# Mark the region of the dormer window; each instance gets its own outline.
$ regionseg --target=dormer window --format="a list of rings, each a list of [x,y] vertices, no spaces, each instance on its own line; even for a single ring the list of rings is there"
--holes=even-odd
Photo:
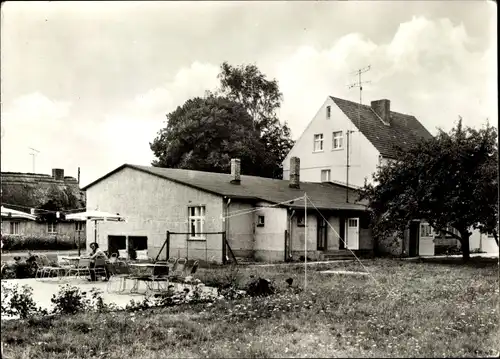
[[[326,118],[327,120],[330,119],[331,115],[331,106],[327,106],[326,109]]]

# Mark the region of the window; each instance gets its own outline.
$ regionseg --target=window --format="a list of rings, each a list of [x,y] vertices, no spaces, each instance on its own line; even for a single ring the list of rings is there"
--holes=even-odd
[[[330,119],[331,115],[331,106],[327,106],[326,109],[326,118],[329,119]]]
[[[431,237],[433,236],[433,232],[432,228],[429,224],[425,223],[421,223],[420,230],[420,236],[423,237]]]
[[[358,226],[358,220],[356,219],[348,219],[348,227],[353,228],[357,228]]]
[[[10,234],[12,234],[16,235],[20,234],[19,227],[19,222],[10,222]]]
[[[257,226],[262,227],[265,225],[265,218],[266,217],[262,216],[259,215],[258,217]]]
[[[324,151],[323,150],[323,134],[315,134],[314,137],[314,152]]]
[[[324,182],[329,182],[330,180],[331,170],[327,169],[329,170],[321,170],[321,181]]]
[[[48,223],[48,233],[57,233],[57,224],[55,223]]]
[[[83,231],[83,222],[76,222],[75,225],[75,229],[78,233],[79,232]]]
[[[198,206],[196,207],[189,207],[189,223],[190,239],[205,239],[204,229],[205,215],[205,206]]]
[[[332,149],[342,149],[343,147],[343,135],[342,131],[335,131],[337,132],[333,132],[332,141]]]
[[[304,215],[297,215],[297,226],[300,227],[304,227],[305,225],[305,219]]]

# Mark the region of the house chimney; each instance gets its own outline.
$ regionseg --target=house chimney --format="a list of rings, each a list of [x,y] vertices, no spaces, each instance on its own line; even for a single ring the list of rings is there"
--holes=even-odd
[[[390,113],[390,101],[386,99],[381,99],[383,100],[372,101],[371,103],[371,107],[374,112],[387,124],[391,124]]]
[[[292,188],[300,189],[300,158],[296,157],[291,157],[290,162],[290,172],[289,187]]]
[[[231,160],[231,181],[229,181],[233,184],[240,184],[241,163],[240,159],[234,159],[236,158],[232,159]]]
[[[60,169],[54,168],[56,169],[52,169],[52,176],[55,180],[59,180],[63,181],[64,179],[64,169]]]

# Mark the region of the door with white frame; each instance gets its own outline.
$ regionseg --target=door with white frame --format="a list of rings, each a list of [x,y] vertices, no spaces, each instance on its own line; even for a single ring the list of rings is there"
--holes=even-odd
[[[345,236],[346,248],[353,250],[358,250],[359,248],[359,218],[348,218],[347,220],[346,218],[345,232]]]
[[[434,256],[435,252],[434,233],[432,228],[429,224],[425,222],[421,222],[420,225],[419,249],[419,255],[424,256]]]

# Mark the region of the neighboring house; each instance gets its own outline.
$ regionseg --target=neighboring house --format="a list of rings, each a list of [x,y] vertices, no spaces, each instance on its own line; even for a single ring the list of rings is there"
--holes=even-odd
[[[2,215],[1,235],[14,235],[52,239],[71,240],[85,239],[85,222],[66,221],[62,219],[56,222],[45,222],[39,218],[42,211],[36,210],[55,196],[67,197],[72,195],[75,200],[75,206],[85,207],[85,193],[80,190],[78,181],[74,177],[64,176],[64,169],[52,169],[52,176],[42,174],[1,172]]]
[[[289,179],[289,157],[300,156],[302,163],[300,175],[303,181],[320,182],[328,181],[360,187],[364,185],[365,179],[372,182],[372,174],[377,171],[377,166],[382,165],[394,159],[394,145],[406,146],[414,143],[423,138],[433,137],[424,126],[413,116],[391,111],[390,101],[385,99],[371,102],[370,106],[329,96],[299,138],[283,162],[283,179]],[[349,156],[349,174],[347,174],[347,164]]]
[[[162,248],[169,232],[169,256],[194,258],[209,261],[224,262],[226,257],[231,258],[231,251],[237,257],[244,257],[262,261],[277,262],[304,256],[305,239],[307,230],[307,256],[311,259],[323,258],[330,253],[345,249],[339,235],[345,240],[352,251],[370,251],[373,244],[365,204],[345,203],[346,186],[328,183],[309,183],[300,181],[300,160],[294,156],[291,160],[291,177],[290,181],[240,175],[240,161],[236,159],[231,160],[231,174],[226,174],[125,164],[86,186],[87,208],[113,213],[118,213],[125,218],[125,222],[102,222],[97,225],[97,240],[100,246],[113,252],[139,246],[148,250],[148,255],[154,259],[159,253],[163,260],[167,254],[166,248]],[[87,242],[94,241],[95,232],[92,226],[87,227]],[[306,219],[303,197],[305,192],[311,201],[308,205]],[[223,245],[225,237],[229,246]]]

